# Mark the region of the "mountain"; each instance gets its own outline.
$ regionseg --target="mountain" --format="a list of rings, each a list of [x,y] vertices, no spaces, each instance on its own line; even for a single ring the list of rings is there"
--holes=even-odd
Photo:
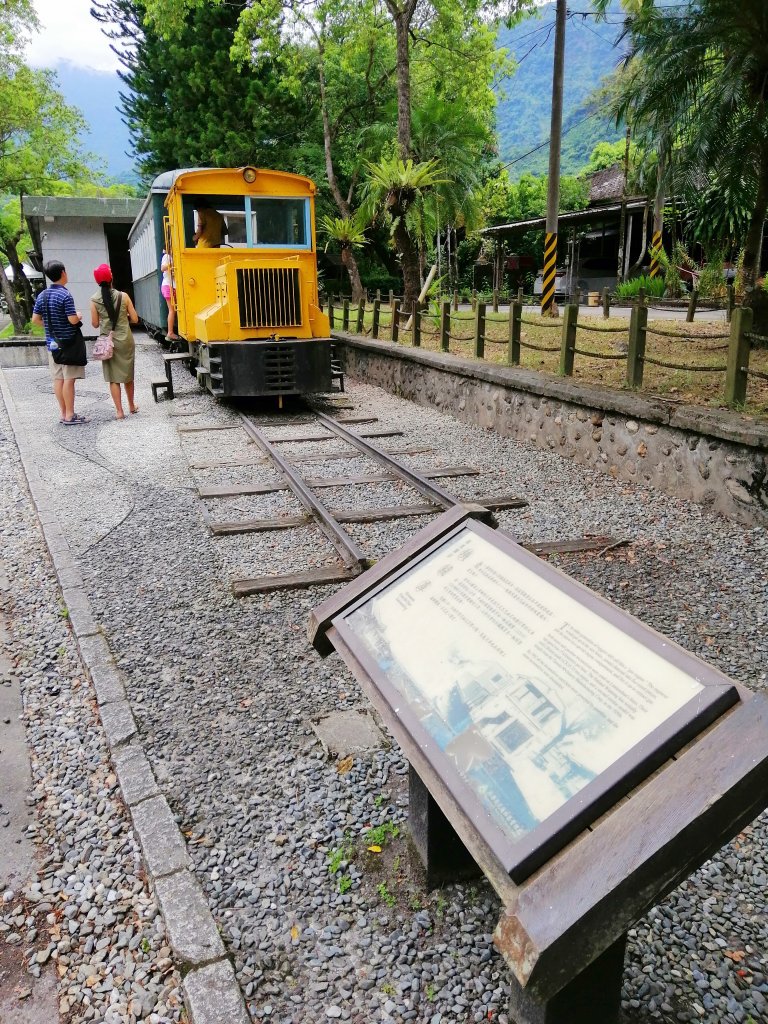
[[[120,90],[123,86],[116,73],[99,71],[78,66],[69,62],[61,62],[55,67],[61,90],[67,102],[80,110],[91,130],[82,140],[83,148],[99,157],[105,165],[107,177],[125,183],[134,183],[139,181],[135,171],[130,136],[118,110]]]
[[[500,30],[498,45],[508,51],[518,62],[518,71],[498,90],[497,123],[499,155],[504,163],[512,162],[508,169],[513,181],[524,173],[547,174],[548,144],[529,152],[549,138],[550,127],[555,3],[542,7],[536,17],[527,19],[513,28]],[[562,173],[575,173],[584,167],[597,141],[617,141],[624,134],[612,118],[597,112],[589,101],[592,93],[619,64],[623,51],[616,43],[623,19],[620,3],[616,0],[609,10],[607,22],[599,22],[591,15],[571,14],[567,21],[563,114]]]

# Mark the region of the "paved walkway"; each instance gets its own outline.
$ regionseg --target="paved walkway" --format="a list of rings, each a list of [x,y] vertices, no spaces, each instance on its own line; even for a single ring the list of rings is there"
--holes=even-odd
[[[51,954],[66,969],[57,991],[73,1021],[129,1022],[179,1020],[180,977],[171,968],[169,950],[187,969],[184,994],[197,1022],[255,1021],[453,1024],[486,1021],[508,1024],[506,969],[490,941],[500,904],[486,883],[427,894],[404,838],[407,809],[406,764],[397,748],[370,749],[347,760],[328,758],[311,727],[324,714],[366,706],[355,681],[335,656],[321,662],[305,642],[308,613],[331,589],[233,599],[230,577],[305,568],[331,558],[327,544],[312,530],[212,539],[205,520],[293,514],[294,500],[283,493],[202,503],[197,485],[275,479],[269,467],[192,471],[189,464],[242,455],[246,441],[237,429],[184,433],[183,426],[235,426],[234,412],[199,391],[192,378],[176,366],[177,401],[153,404],[147,380],[161,372],[157,346],[142,340],[138,353],[138,415],[116,422],[97,366],[79,387],[78,409],[93,419],[83,428],[60,427],[45,368],[5,371],[27,462],[50,498],[43,519],[66,590],[58,592],[22,482],[2,489],[3,542],[8,553],[20,639],[13,653],[19,665],[35,664],[22,678],[27,736],[33,750],[37,843],[51,860],[35,890],[76,923],[68,953],[55,941]],[[512,490],[530,499],[528,510],[500,514],[501,524],[524,540],[567,538],[589,533],[629,536],[632,546],[607,554],[559,558],[566,571],[749,686],[768,689],[767,531],[743,529],[684,501],[586,470],[560,457],[468,426],[352,381],[348,396],[356,411],[405,432],[403,443],[431,446],[418,465],[475,464],[487,476],[450,481],[460,496]],[[768,922],[764,914],[768,836],[760,819],[631,931],[625,978],[624,1009],[642,1021],[699,1020],[707,1024],[744,1024],[768,1013]],[[374,558],[398,546],[425,523],[416,520],[356,527],[356,538]],[[402,485],[385,482],[369,500],[378,506],[404,501]],[[262,410],[263,424],[306,432],[306,422]],[[313,474],[352,475],[352,462],[313,463]],[[5,420],[0,467],[15,466],[15,445]],[[369,829],[381,829],[383,856],[367,854]],[[136,869],[139,842],[155,894]],[[329,505],[351,504],[350,494],[329,489]],[[77,658],[98,653],[88,681]],[[60,905],[50,902],[54,883],[71,890]],[[87,923],[92,909],[102,933],[91,942]],[[113,924],[107,904],[114,890],[119,911]],[[110,755],[124,790],[121,800],[109,764]]]

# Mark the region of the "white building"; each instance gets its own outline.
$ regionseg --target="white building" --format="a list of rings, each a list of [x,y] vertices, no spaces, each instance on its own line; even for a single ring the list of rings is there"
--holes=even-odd
[[[24,196],[21,205],[40,264],[56,259],[65,265],[69,279],[68,286],[74,297],[76,307],[82,314],[89,329],[88,302],[97,287],[93,277],[93,270],[102,263],[108,263],[113,270],[115,288],[132,294],[132,279],[128,240],[128,232],[142,205],[142,199],[107,197]]]

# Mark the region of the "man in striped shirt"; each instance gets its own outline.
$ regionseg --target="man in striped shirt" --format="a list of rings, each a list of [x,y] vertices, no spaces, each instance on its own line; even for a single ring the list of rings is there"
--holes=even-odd
[[[49,366],[53,380],[54,392],[61,410],[60,422],[64,425],[76,425],[88,422],[88,417],[80,416],[75,413],[75,381],[85,377],[85,366],[59,364],[54,361],[51,350],[75,335],[77,326],[81,320],[81,315],[75,308],[73,296],[66,287],[68,279],[64,265],[59,261],[50,261],[42,268],[52,284],[37,296],[31,322],[45,327]]]

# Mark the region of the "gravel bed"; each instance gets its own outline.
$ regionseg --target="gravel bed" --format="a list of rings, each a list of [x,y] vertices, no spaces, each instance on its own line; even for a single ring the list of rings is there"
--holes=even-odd
[[[95,711],[95,696],[84,675],[28,493],[4,406],[0,400],[0,535],[5,573],[13,580],[12,596],[1,609],[10,621],[12,639],[8,655],[22,687],[24,724],[31,757],[33,788],[29,799],[35,808],[34,824],[27,829],[38,849],[38,870],[18,890],[6,889],[0,864],[0,942],[21,947],[30,981],[19,993],[19,1014],[24,1015],[24,1000],[43,971],[55,971],[59,1011],[69,1024],[89,1021],[119,1024],[141,1020],[156,1024],[181,1021],[180,980],[172,964],[159,909],[147,888],[139,849],[110,764],[105,739]]]
[[[282,516],[295,516],[305,514],[306,510],[292,491],[279,491],[262,495],[240,495],[230,498],[211,499],[204,503],[211,522],[230,521],[238,521],[242,519],[267,518]]]
[[[86,583],[129,684],[130,699],[148,755],[189,843],[190,854],[235,963],[253,1020],[307,1024],[329,1019],[437,1024],[488,1021],[507,1024],[507,970],[490,942],[500,906],[487,884],[456,886],[427,896],[405,837],[407,765],[395,746],[342,763],[327,759],[309,726],[322,713],[365,704],[356,683],[336,655],[321,662],[305,641],[308,612],[334,589],[269,594],[236,602],[227,591],[235,558],[266,567],[267,555],[286,566],[317,564],[319,546],[290,531],[221,540],[209,539],[189,475],[177,469],[182,448],[166,403],[147,410],[153,429],[136,441],[136,452],[167,472],[161,486],[148,487],[138,458],[125,469],[131,480],[54,447],[45,433],[37,439],[40,468],[52,480],[88,472],[89,504],[103,510],[111,532],[82,549]],[[614,481],[549,453],[456,422],[365,385],[348,382],[356,414],[375,414],[406,432],[395,444],[431,444],[442,457],[484,468],[490,475],[444,482],[464,494],[511,491],[530,500],[530,509],[499,514],[500,523],[524,540],[556,540],[592,533],[630,538],[633,546],[607,554],[557,559],[566,571],[746,684],[765,690],[768,658],[768,541],[764,530],[748,530],[659,492]],[[631,930],[623,1000],[629,1021],[731,1023],[767,1020],[766,820],[761,818]],[[383,555],[417,531],[425,519],[355,526],[351,531],[370,554]],[[30,426],[39,419],[38,372],[26,370],[12,374],[13,391]],[[367,832],[383,825],[382,856],[367,855]],[[374,503],[392,503],[401,485],[385,485]],[[340,449],[333,443],[289,446],[305,453]],[[88,453],[98,430],[88,427],[76,442]],[[259,496],[257,514],[272,515],[273,496]],[[346,492],[322,492],[329,505],[351,501]],[[210,435],[204,444],[223,452],[225,439]],[[134,511],[118,526],[119,513],[128,499]],[[158,357],[140,352],[140,369]],[[211,422],[221,409],[209,400]]]

